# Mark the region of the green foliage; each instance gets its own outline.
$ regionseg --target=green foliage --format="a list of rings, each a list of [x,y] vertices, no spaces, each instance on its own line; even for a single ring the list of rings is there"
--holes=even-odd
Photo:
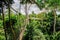
[[[38,19],[34,20],[36,19],[30,19],[29,22],[29,26],[28,24],[26,30],[24,34],[23,40],[60,40],[60,31],[59,33],[60,30],[58,29],[60,26],[60,15],[56,15],[57,19],[56,22],[57,20],[56,29],[56,33],[53,34],[53,23],[54,19],[53,12],[49,12],[47,15],[45,12],[43,12],[39,14],[35,14],[33,13],[28,16],[31,18],[39,18],[39,21]],[[19,15],[14,14],[12,13],[10,17],[11,19],[10,20],[12,24],[11,24],[16,34],[16,38],[18,38],[20,30],[22,30],[20,28],[24,25],[24,21],[26,18],[26,16],[21,14]],[[12,40],[13,39],[13,35],[10,27],[8,26],[10,26],[9,23],[9,18],[7,14],[5,16],[5,24],[7,25],[5,25],[7,29],[6,29],[8,34],[7,34],[9,38],[9,40]],[[1,28],[0,33],[0,39],[3,40],[5,39],[5,37],[3,29],[3,20],[0,20],[0,30]]]
[[[56,33],[53,33],[54,17],[54,16],[53,12],[49,12],[48,14],[44,12],[37,14],[36,15],[33,11],[32,14],[29,15],[30,19],[29,19],[29,26],[28,24],[26,30],[24,34],[23,40],[60,40],[60,15],[56,15],[56,25],[55,30],[56,28]],[[11,21],[9,21],[9,18],[7,14],[6,13],[4,20],[5,18],[4,22],[5,20],[5,26],[7,27],[5,27],[7,31],[7,33],[9,40],[13,40],[13,36],[15,35],[12,34],[12,29],[15,31],[16,36],[16,40],[19,36],[19,34],[21,30],[20,28],[24,26],[24,21],[26,18],[26,16],[21,14],[17,14],[17,15],[12,13],[11,15],[10,13],[10,20]],[[35,0],[33,1],[32,2],[34,2],[39,8],[40,9],[47,8],[53,10],[51,9],[55,9],[60,8],[59,5],[60,7],[60,0]],[[5,40],[5,36],[3,28],[3,21],[1,15],[0,18],[1,16],[0,21],[0,40]],[[21,4],[22,3],[23,4],[27,3],[31,3],[31,2],[31,0],[22,0]],[[1,2],[0,0],[1,3],[0,4],[2,4],[3,1],[6,6],[9,4],[7,4],[8,0],[2,0]],[[12,28],[11,30],[11,28],[9,23],[10,22],[12,22],[11,23]],[[11,5],[13,1],[13,0],[8,1],[10,2]],[[35,20],[36,19],[31,19],[32,18],[38,18]],[[0,5],[1,8],[2,6],[3,5]]]
[[[39,22],[34,20],[30,20],[30,24],[28,26],[26,31],[25,38],[23,39],[28,40],[46,40],[44,35],[41,31],[41,30],[38,29],[39,23]]]
[[[1,19],[0,22],[0,28],[2,28],[3,24]]]

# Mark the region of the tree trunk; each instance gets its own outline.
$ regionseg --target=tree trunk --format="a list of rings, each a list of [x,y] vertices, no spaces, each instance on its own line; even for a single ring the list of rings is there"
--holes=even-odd
[[[54,34],[56,31],[55,26],[56,28],[56,10],[55,9],[53,10],[54,20],[53,30]]]
[[[19,40],[23,40],[23,36],[27,26],[28,22],[29,24],[28,20],[29,22],[28,18],[29,20],[27,9],[27,4],[26,2],[25,7],[26,19],[24,22],[24,28],[23,26],[19,36]]]
[[[5,36],[6,40],[7,40],[7,36],[5,24],[4,15],[3,4],[3,2],[1,2],[2,6],[2,10],[3,22],[3,30],[4,28]]]
[[[9,14],[8,12],[9,16],[9,24],[11,28],[12,32],[14,36],[13,35],[13,40],[16,40],[15,32],[14,29],[13,30],[11,23],[12,25],[10,15],[10,1],[8,0],[8,10]]]

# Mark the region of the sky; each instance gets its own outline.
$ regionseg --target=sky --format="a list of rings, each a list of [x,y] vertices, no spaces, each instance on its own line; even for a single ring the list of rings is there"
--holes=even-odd
[[[13,8],[18,11],[22,13],[23,14],[25,14],[25,5],[22,5],[18,2],[21,2],[18,0],[14,0],[15,3],[12,5]],[[29,14],[33,13],[32,12],[33,10],[35,14],[36,12],[36,14],[44,11],[42,9],[42,11],[38,8],[36,4],[31,4],[33,5],[27,4],[28,7],[27,8]],[[22,11],[19,11],[19,9],[20,5],[21,5],[21,9],[20,10]],[[58,12],[57,10],[57,14],[60,14],[59,10]],[[29,6],[30,6],[30,7],[29,8]]]
[[[34,11],[34,13],[40,13],[41,12],[40,9],[35,5],[37,4],[31,4],[33,5],[27,4],[28,7],[27,8],[29,14],[31,14],[32,11]],[[11,6],[16,10],[19,11],[19,7],[20,3],[19,5],[19,0],[14,0],[15,3]],[[25,5],[21,5],[21,13],[24,14],[25,14]],[[29,6],[30,6],[30,7],[29,8]]]

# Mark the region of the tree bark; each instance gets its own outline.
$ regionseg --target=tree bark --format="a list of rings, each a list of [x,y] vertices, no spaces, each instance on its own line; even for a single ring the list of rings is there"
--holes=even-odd
[[[56,31],[55,26],[56,28],[56,10],[55,9],[53,10],[54,20],[53,30],[54,34]]]
[[[19,36],[19,40],[23,40],[23,36],[26,29],[28,22],[29,24],[28,19],[29,19],[27,9],[27,4],[26,2],[25,7],[26,18],[24,22],[24,26],[23,26]]]
[[[4,28],[5,36],[6,40],[7,40],[7,36],[5,24],[4,15],[3,4],[3,2],[1,2],[2,6],[2,10],[3,22],[3,30]]]
[[[13,35],[13,40],[16,40],[16,37],[14,29],[12,27],[11,23],[10,12],[10,4],[9,0],[8,1],[8,10],[9,14],[8,12],[9,16],[9,24],[11,28],[12,32],[14,36]]]

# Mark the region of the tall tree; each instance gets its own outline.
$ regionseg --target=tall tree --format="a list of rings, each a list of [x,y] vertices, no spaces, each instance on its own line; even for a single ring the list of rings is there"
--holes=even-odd
[[[56,25],[56,10],[58,10],[60,5],[60,0],[50,0],[46,1],[48,2],[48,8],[53,11],[54,19],[53,31],[55,34],[56,29],[55,31]]]
[[[5,25],[4,15],[3,4],[4,6],[3,2],[1,2],[2,6],[1,4],[2,9],[2,13],[3,19],[3,27],[5,34],[5,36],[6,40],[7,40],[7,35]]]
[[[10,8],[11,4],[10,6],[10,0],[8,0],[8,8],[9,20],[9,24],[11,28],[11,30],[13,34],[13,40],[16,40],[16,37],[15,32],[12,26],[11,19],[10,14],[11,16],[10,12]]]
[[[56,21],[56,10],[59,9],[60,9],[60,0],[35,0],[37,1],[34,0],[34,3],[38,5],[37,6],[40,8],[38,9],[45,8],[46,9],[47,7],[47,10],[52,10],[53,11],[54,19],[53,31],[55,33]]]
[[[29,21],[29,18],[27,10],[27,2],[28,4],[27,0],[23,0],[26,2],[21,1],[23,2],[21,3],[25,3],[25,8],[26,18],[24,22],[24,27],[22,27],[22,29],[20,33],[19,40],[23,40],[23,36],[26,29],[27,25]]]
[[[6,40],[7,40],[7,34],[5,24],[4,14],[4,10],[3,9],[5,5],[7,7],[8,4],[8,0],[0,0],[1,4],[0,2],[0,14],[2,12],[3,19],[3,23],[5,34]],[[13,1],[14,0],[10,0],[11,1],[9,1],[11,5]]]

